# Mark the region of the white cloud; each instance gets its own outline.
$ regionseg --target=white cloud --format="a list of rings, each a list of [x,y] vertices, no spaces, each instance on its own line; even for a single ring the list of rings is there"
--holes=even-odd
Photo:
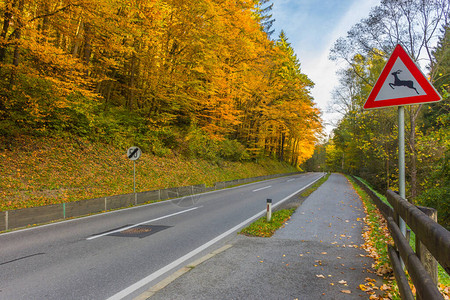
[[[337,117],[337,114],[326,113],[327,105],[331,98],[331,93],[333,89],[338,83],[338,79],[335,72],[341,67],[337,63],[328,60],[330,50],[336,40],[340,37],[345,37],[349,29],[363,18],[368,16],[371,8],[379,4],[379,0],[355,0],[350,3],[348,1],[332,0],[326,1],[329,9],[323,9],[324,2],[320,3],[304,0],[280,0],[274,2],[274,15],[276,27],[284,29],[301,63],[303,73],[307,74],[315,84],[312,94],[318,106],[323,113],[322,117],[325,123],[328,123]],[[331,132],[332,126],[327,126],[327,133]]]
[[[305,62],[303,70],[316,84],[316,85],[312,92],[314,98],[318,106],[323,113],[323,119],[327,123],[339,117],[339,115],[331,113],[327,113],[326,110],[328,103],[331,99],[331,93],[334,87],[338,86],[338,78],[336,75],[336,71],[344,66],[336,64],[338,62],[330,61],[328,58],[330,51],[336,40],[340,37],[345,37],[349,29],[356,23],[363,18],[368,16],[371,7],[376,6],[379,2],[378,0],[364,1],[360,1],[356,0],[347,12],[341,19],[339,23],[333,31],[328,44],[321,52],[317,54],[317,58]],[[332,126],[327,126],[327,130],[328,134],[332,130]]]

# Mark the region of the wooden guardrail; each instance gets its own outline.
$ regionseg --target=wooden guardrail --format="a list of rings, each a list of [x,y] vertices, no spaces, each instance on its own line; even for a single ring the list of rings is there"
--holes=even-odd
[[[402,198],[396,193],[390,190],[387,191],[387,198],[392,208],[385,203],[371,190],[357,178],[353,177],[356,183],[366,191],[379,209],[387,221],[388,227],[395,244],[394,246],[388,245],[388,252],[402,299],[415,299],[409,286],[401,261],[403,262],[407,270],[416,289],[417,295],[417,299],[427,300],[444,299],[437,287],[437,264],[435,260],[450,274],[450,232],[429,217],[425,212],[432,212],[433,209],[417,207]],[[402,233],[398,225],[400,216],[416,235],[416,252],[419,248],[420,253],[415,253],[408,241]]]

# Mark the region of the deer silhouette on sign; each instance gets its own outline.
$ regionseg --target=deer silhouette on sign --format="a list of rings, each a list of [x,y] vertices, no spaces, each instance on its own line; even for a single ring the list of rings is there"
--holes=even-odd
[[[404,86],[415,90],[418,95],[419,93],[414,86],[414,82],[410,80],[401,80],[398,78],[398,74],[399,74],[403,71],[401,70],[397,70],[390,74],[394,76],[394,83],[389,83],[389,85],[393,90],[394,88],[394,86]]]

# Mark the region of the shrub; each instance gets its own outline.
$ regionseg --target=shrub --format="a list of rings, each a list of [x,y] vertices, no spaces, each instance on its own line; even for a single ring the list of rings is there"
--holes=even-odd
[[[225,139],[219,143],[219,151],[220,157],[225,159],[227,160],[236,161],[240,161],[247,160],[251,157],[250,156],[246,150],[246,149],[242,144],[235,140],[231,140]]]
[[[217,156],[218,152],[218,141],[212,138],[206,133],[202,129],[192,126],[189,132],[186,137],[187,145],[187,156],[194,157],[202,158],[211,161],[218,161],[219,157]]]
[[[443,226],[450,230],[450,167],[449,163],[450,151],[448,151],[445,155],[441,160],[442,164],[432,173],[431,180],[435,185],[423,192],[417,197],[416,201],[419,205],[436,208],[438,212],[438,222]]]

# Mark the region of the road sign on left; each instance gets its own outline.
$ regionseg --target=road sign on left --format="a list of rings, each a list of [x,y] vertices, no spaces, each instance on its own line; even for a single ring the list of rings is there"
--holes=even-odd
[[[133,161],[139,159],[141,157],[142,153],[141,149],[139,147],[133,146],[134,147],[130,147],[127,152],[127,157],[131,160]]]

